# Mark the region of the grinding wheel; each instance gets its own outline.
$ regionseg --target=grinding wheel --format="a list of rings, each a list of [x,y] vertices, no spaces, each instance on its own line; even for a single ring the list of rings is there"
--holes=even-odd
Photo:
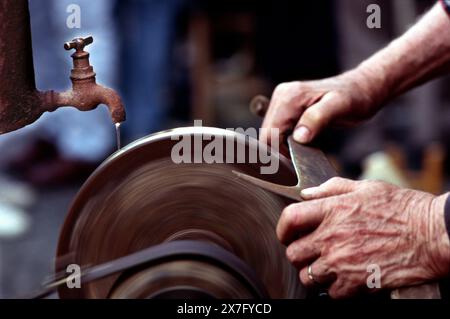
[[[198,241],[219,247],[237,258],[251,269],[271,298],[305,298],[306,292],[299,282],[298,273],[285,257],[285,249],[276,238],[275,228],[281,211],[290,201],[251,185],[235,177],[232,170],[263,178],[271,182],[292,185],[296,183],[296,177],[290,161],[280,154],[272,152],[271,157],[279,159],[279,171],[272,175],[259,175],[262,163],[196,164],[175,164],[171,158],[172,147],[178,142],[174,137],[184,136],[195,137],[207,135],[216,138],[233,138],[236,147],[244,145],[247,152],[266,147],[254,140],[229,130],[201,127],[186,127],[154,134],[134,142],[111,156],[100,166],[86,182],[74,200],[61,232],[58,245],[56,271],[64,271],[67,264],[78,264],[83,268],[111,261],[148,247],[176,241]],[[63,298],[140,298],[164,296],[166,291],[180,291],[199,292],[199,296],[209,296],[215,298],[249,298],[255,296],[242,287],[239,278],[215,263],[188,257],[180,253],[172,255],[170,259],[147,267],[115,274],[103,279],[84,284],[80,289],[59,288],[59,295]],[[154,290],[156,280],[162,285],[160,291]],[[208,143],[203,141],[202,149]]]

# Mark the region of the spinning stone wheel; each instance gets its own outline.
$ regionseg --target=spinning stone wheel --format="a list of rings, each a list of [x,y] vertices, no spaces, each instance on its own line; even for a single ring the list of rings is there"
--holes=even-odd
[[[188,127],[158,133],[134,142],[110,157],[89,178],[76,197],[64,224],[59,240],[56,271],[65,271],[68,264],[79,264],[82,269],[116,260],[149,247],[156,247],[157,251],[149,262],[82,285],[80,289],[59,288],[59,296],[64,298],[303,298],[307,293],[299,282],[297,269],[290,265],[285,256],[285,249],[276,238],[275,228],[281,211],[290,201],[251,185],[232,174],[232,170],[263,178],[274,183],[295,184],[297,179],[289,160],[275,152],[270,154],[272,160],[279,160],[279,171],[272,175],[260,175],[262,163],[176,164],[171,159],[172,148],[179,141],[172,138],[181,136],[192,138],[208,135],[213,138],[231,138],[236,148],[243,147],[247,154],[265,146],[252,139],[228,130],[200,127]],[[225,146],[214,155],[225,157],[227,151]],[[201,148],[207,147],[208,141],[203,141]]]

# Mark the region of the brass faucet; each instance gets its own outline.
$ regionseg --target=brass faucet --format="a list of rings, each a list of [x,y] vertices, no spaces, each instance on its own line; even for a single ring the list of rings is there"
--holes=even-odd
[[[46,111],[53,111],[58,108],[64,106],[72,106],[82,111],[88,111],[94,109],[100,104],[105,104],[109,109],[113,123],[119,123],[124,122],[126,118],[125,110],[120,97],[114,90],[97,84],[95,79],[96,74],[89,62],[89,53],[83,49],[94,41],[91,36],[86,38],[77,38],[64,44],[64,48],[67,50],[75,49],[75,53],[72,54],[73,62],[73,68],[71,72],[72,89],[61,93],[50,91],[44,93],[44,104],[47,108]]]

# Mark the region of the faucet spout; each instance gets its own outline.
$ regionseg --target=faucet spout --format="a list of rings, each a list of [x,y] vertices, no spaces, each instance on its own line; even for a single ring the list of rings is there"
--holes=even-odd
[[[121,99],[117,92],[109,88],[94,83],[90,83],[92,84],[80,86],[74,85],[72,89],[64,92],[60,92],[48,91],[43,93],[43,112],[47,111],[51,112],[54,111],[60,107],[71,106],[76,108],[81,111],[87,111],[95,109],[98,105],[103,104],[107,106],[113,123],[123,123],[126,119],[126,113]]]
[[[98,85],[97,86],[96,91],[100,101],[100,104],[104,104],[108,107],[113,123],[120,123],[125,122],[126,118],[126,113],[122,101],[120,97],[116,91],[112,89]]]

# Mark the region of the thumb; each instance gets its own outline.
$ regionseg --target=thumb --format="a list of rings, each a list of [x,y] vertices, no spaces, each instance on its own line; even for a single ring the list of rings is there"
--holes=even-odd
[[[341,108],[337,107],[335,96],[331,95],[325,95],[322,99],[305,110],[300,119],[293,134],[294,140],[303,144],[311,142],[320,132],[326,126],[341,112]]]

